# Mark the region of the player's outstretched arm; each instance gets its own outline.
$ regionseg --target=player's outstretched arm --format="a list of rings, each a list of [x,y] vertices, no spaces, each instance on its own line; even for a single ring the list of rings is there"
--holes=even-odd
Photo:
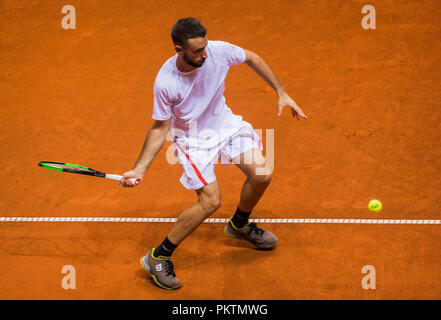
[[[137,160],[133,169],[125,173],[119,184],[125,187],[134,187],[129,180],[131,178],[138,178],[142,183],[145,173],[150,166],[153,160],[164,144],[165,143],[167,134],[170,129],[171,125],[171,119],[167,119],[169,120],[161,121],[155,120],[152,126],[149,130],[147,135],[141,152]]]
[[[293,116],[300,120],[300,116],[301,117],[306,119],[307,117],[303,112],[299,106],[289,96],[286,92],[285,89],[279,80],[270,68],[262,58],[253,52],[244,49],[246,56],[245,62],[260,76],[275,90],[278,95],[279,99],[278,104],[278,116],[280,116],[284,107],[289,106],[291,110]]]

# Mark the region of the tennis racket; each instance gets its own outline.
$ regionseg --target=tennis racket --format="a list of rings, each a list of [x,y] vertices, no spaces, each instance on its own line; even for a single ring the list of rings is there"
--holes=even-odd
[[[90,168],[74,164],[57,162],[43,161],[38,163],[38,165],[45,168],[63,172],[68,172],[72,173],[83,174],[98,177],[119,181],[123,178],[121,175],[103,173]],[[135,178],[131,178],[130,181],[135,186],[139,184],[140,179]]]

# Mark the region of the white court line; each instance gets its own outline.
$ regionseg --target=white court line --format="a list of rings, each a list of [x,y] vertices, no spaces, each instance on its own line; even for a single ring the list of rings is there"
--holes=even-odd
[[[421,220],[385,219],[325,219],[321,218],[317,219],[293,218],[288,219],[284,218],[272,219],[264,218],[258,219],[250,219],[250,222],[260,223],[281,224],[410,224],[414,225],[427,224],[441,224],[441,220],[419,219]],[[0,217],[0,222],[96,222],[129,223],[173,223],[177,221],[177,218],[156,218],[134,217],[130,218],[112,217]],[[229,219],[223,218],[209,218],[204,221],[204,223],[227,223]]]

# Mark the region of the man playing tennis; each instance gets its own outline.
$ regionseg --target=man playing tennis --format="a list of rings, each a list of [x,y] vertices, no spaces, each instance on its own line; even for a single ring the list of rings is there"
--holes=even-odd
[[[148,133],[142,150],[133,169],[125,173],[120,183],[123,187],[134,187],[128,179],[137,177],[142,182],[144,176],[151,163],[166,141],[167,132],[171,132],[175,153],[184,171],[180,181],[188,190],[195,190],[199,200],[180,214],[176,223],[160,245],[154,248],[141,259],[141,264],[152,276],[158,286],[168,289],[177,289],[182,285],[176,276],[170,259],[173,252],[181,242],[193,232],[200,224],[220,207],[220,191],[214,171],[214,165],[220,157],[237,165],[246,176],[241,192],[240,199],[236,212],[229,220],[225,228],[225,233],[230,237],[247,240],[259,248],[273,248],[278,242],[277,237],[272,233],[248,222],[249,216],[270,183],[271,173],[262,154],[262,145],[259,137],[249,123],[244,121],[227,106],[223,95],[225,87],[224,81],[231,66],[246,63],[272,87],[278,95],[278,115],[281,115],[283,107],[290,106],[293,116],[300,120],[300,117],[307,118],[303,112],[289,96],[280,82],[261,57],[252,52],[223,41],[211,41],[207,39],[207,31],[198,19],[192,18],[179,19],[173,27],[171,35],[177,54],[166,61],[158,72],[154,85],[153,124]]]

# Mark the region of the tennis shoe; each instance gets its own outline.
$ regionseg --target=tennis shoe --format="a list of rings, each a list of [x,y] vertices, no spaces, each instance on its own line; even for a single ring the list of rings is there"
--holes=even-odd
[[[148,254],[140,259],[140,263],[145,270],[150,273],[154,281],[159,287],[170,290],[177,289],[181,287],[181,283],[177,277],[174,271],[174,266],[169,257],[162,256],[154,257],[153,253],[155,249],[154,247]]]
[[[233,238],[239,239],[243,239],[249,241],[257,247],[263,249],[270,249],[276,246],[278,242],[277,237],[271,232],[257,226],[256,223],[250,223],[246,224],[243,228],[237,228],[233,223],[230,217],[229,221],[225,227],[224,230],[227,235]]]

